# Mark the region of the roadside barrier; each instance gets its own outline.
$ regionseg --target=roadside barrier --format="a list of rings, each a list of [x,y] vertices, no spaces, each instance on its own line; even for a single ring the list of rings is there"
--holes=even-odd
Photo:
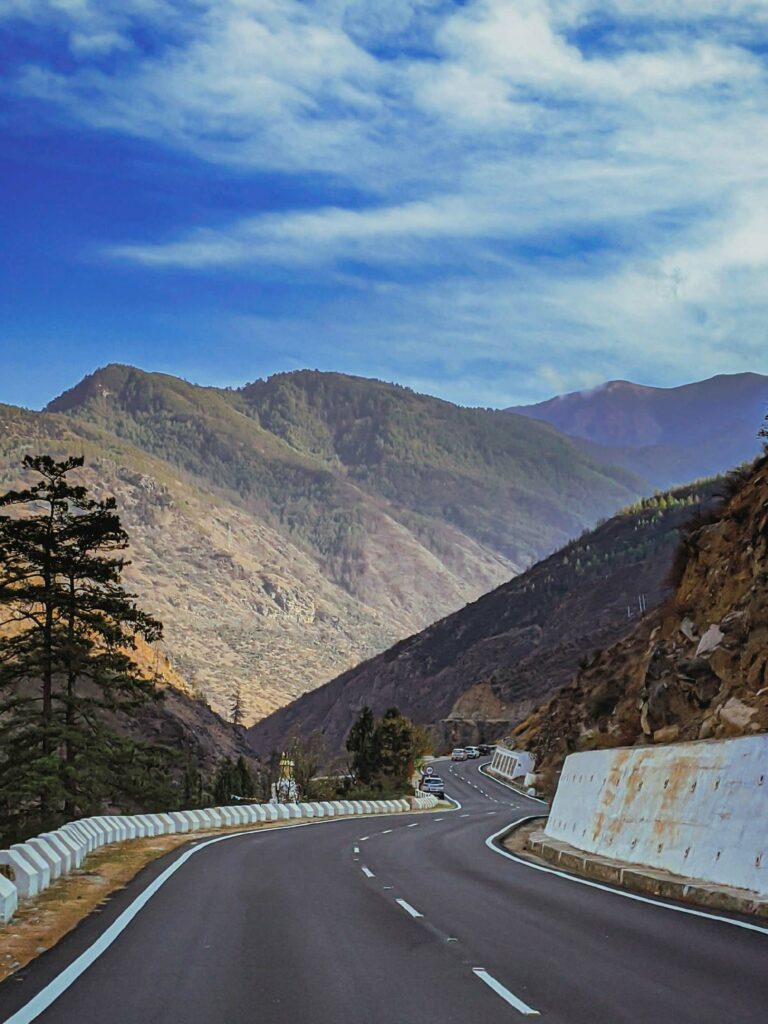
[[[7,923],[17,911],[19,900],[32,899],[46,889],[51,882],[78,869],[89,853],[105,845],[135,839],[260,824],[268,822],[356,815],[387,814],[428,809],[437,805],[437,799],[433,795],[421,794],[407,799],[363,801],[334,801],[286,804],[242,804],[233,806],[151,814],[97,816],[66,823],[53,832],[43,834],[0,852],[0,923]]]

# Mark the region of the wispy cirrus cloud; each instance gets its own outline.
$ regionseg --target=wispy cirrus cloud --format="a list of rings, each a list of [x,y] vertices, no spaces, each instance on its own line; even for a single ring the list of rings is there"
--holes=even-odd
[[[305,200],[209,218],[195,216],[161,233],[144,224],[134,237],[109,237],[99,251],[107,260],[141,266],[149,272],[246,273],[294,282],[298,273],[327,288],[324,319],[335,316],[334,288],[344,290],[343,313],[412,362],[460,368],[462,343],[493,362],[496,391],[501,360],[517,375],[522,347],[530,353],[531,378],[541,389],[556,379],[586,382],[596,372],[670,377],[766,364],[768,157],[768,15],[764,4],[742,0],[651,0],[640,8],[627,0],[493,0],[300,3],[295,0],[104,0],[9,0],[2,17],[53,31],[70,60],[21,59],[5,87],[91,129],[120,134],[200,158],[225,177],[276,172],[307,183]],[[317,334],[317,321],[307,313],[303,331]],[[329,203],[327,187],[342,195]]]

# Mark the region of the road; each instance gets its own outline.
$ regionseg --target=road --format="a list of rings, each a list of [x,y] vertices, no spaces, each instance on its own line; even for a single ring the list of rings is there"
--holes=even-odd
[[[768,934],[634,900],[511,861],[487,846],[486,839],[505,825],[542,808],[479,773],[477,762],[441,767],[449,793],[461,802],[460,810],[328,822],[254,833],[199,846],[158,889],[105,950],[74,980],[73,963],[123,924],[125,916],[189,847],[150,865],[131,884],[56,946],[0,987],[0,1020],[19,1024],[34,1019],[49,1024],[455,1024],[512,1024],[536,1013],[549,1024],[764,1024],[768,1018]],[[51,982],[59,986],[59,997],[36,1017],[35,1001]]]

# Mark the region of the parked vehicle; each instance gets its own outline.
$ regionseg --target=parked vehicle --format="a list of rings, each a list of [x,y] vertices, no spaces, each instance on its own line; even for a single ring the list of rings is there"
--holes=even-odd
[[[478,747],[474,746],[469,746],[465,748],[466,754],[468,759],[475,759],[480,756],[480,752]]]
[[[493,745],[485,744],[479,744],[478,747],[479,754],[482,756],[488,756],[492,754],[495,749]]]
[[[451,761],[463,761],[467,760],[467,754],[465,748],[454,748],[451,755]]]
[[[429,793],[441,798],[445,795],[444,783],[441,777],[433,775],[423,777],[420,784],[420,788],[422,792]]]

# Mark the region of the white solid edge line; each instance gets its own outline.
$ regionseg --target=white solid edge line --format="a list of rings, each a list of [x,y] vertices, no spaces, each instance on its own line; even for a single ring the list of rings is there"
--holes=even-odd
[[[152,897],[172,875],[182,867],[188,859],[202,850],[214,844],[248,835],[266,835],[287,829],[334,823],[351,820],[347,818],[328,818],[317,821],[298,822],[267,829],[254,828],[209,839],[189,848],[138,895],[133,901],[93,943],[28,1002],[2,1023],[5,1024],[29,1024],[51,1006],[113,943]]]
[[[498,995],[522,1014],[528,1016],[536,1016],[540,1015],[539,1011],[532,1008],[517,997],[491,975],[488,971],[483,968],[473,968],[473,973],[492,989]]]
[[[399,904],[411,917],[416,918],[420,918],[424,916],[403,899],[397,898],[395,902]]]
[[[630,900],[647,904],[659,908],[734,926],[746,930],[768,935],[768,928],[742,921],[686,907],[676,905],[621,889],[615,888],[556,869],[537,864],[503,850],[496,845],[494,841],[514,827],[540,816],[530,815],[508,824],[485,840],[485,845],[495,853],[527,868],[556,876],[576,884],[583,885]]]
[[[521,793],[514,787],[509,784],[498,779],[483,770],[489,762],[478,766],[478,772],[490,780],[501,786],[510,790],[521,798],[533,801],[541,804],[545,806],[549,806],[548,802],[537,797],[530,796],[527,794]]]
[[[375,877],[374,873],[367,867],[362,865],[361,870],[366,876],[366,877],[371,878]]]

